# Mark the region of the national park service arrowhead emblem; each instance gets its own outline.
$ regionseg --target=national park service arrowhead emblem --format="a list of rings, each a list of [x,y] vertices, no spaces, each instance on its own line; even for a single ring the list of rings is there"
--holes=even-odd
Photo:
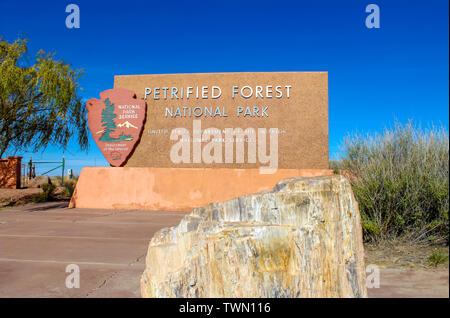
[[[86,104],[88,115],[89,128],[96,143],[105,157],[111,165],[117,167],[123,165],[134,149],[140,138],[146,116],[146,101],[136,99],[135,93],[130,90],[119,88],[103,91],[100,95],[100,99],[91,98]]]

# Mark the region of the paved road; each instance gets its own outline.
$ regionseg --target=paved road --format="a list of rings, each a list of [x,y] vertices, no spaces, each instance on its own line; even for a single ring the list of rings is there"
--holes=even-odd
[[[153,212],[81,209],[67,209],[67,202],[36,204],[4,210],[0,210],[0,297],[140,297],[139,280],[144,269],[145,257],[149,241],[156,231],[162,228],[177,225],[185,213],[175,212]],[[80,289],[69,289],[65,287],[65,281],[68,274],[65,270],[68,264],[77,264],[80,269]]]
[[[68,209],[65,202],[55,202],[29,205],[21,207],[0,210],[0,297],[140,297],[139,280],[144,269],[145,257],[150,238],[161,228],[178,224],[185,213],[177,212],[153,212],[81,209]],[[449,279],[448,270],[440,271],[404,271],[385,269],[381,271],[381,289],[369,289],[369,296],[374,297],[449,297]],[[77,264],[80,269],[80,289],[66,289],[65,281],[68,274],[65,270],[68,264]]]

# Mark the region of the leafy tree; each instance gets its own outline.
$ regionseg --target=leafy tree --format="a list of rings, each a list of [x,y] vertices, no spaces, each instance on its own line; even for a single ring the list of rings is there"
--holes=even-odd
[[[58,146],[65,149],[71,137],[75,135],[81,150],[88,150],[88,139],[86,109],[81,103],[81,99],[78,95],[78,80],[83,72],[72,69],[69,65],[55,59],[53,54],[47,54],[40,50],[33,65],[27,65],[24,56],[27,51],[27,40],[19,39],[13,43],[9,43],[0,37],[0,158],[8,150],[20,151],[25,150],[37,151],[50,145]]]

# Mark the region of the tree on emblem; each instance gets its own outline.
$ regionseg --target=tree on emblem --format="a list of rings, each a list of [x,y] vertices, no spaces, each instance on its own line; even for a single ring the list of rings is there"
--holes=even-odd
[[[102,135],[99,139],[100,141],[107,142],[133,141],[133,137],[130,135],[126,135],[123,133],[117,138],[112,138],[110,134],[114,132],[117,127],[114,120],[117,116],[114,112],[114,104],[111,103],[109,99],[106,99],[104,103],[106,108],[102,110],[102,119],[101,123],[104,128],[104,131]]]

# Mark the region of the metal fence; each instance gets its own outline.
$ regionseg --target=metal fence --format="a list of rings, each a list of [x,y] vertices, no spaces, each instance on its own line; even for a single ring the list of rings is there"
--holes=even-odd
[[[65,161],[64,155],[61,161],[34,161],[30,158],[29,162],[25,164],[22,164],[22,186],[28,186],[29,180],[34,178],[38,175],[47,175],[52,172],[58,170],[56,169],[61,169],[61,182],[63,185],[64,181]],[[38,171],[40,170],[44,170],[44,172]],[[56,164],[58,166],[53,166]]]

